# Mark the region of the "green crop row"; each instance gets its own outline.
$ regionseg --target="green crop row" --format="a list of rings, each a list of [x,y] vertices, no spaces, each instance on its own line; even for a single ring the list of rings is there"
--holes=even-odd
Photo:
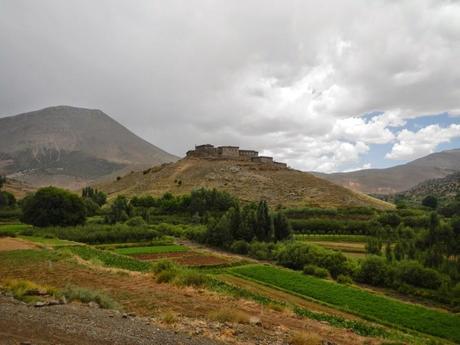
[[[100,262],[104,265],[108,267],[118,268],[133,271],[138,271],[143,272],[151,270],[151,265],[149,262],[141,261],[132,258],[107,251],[92,248],[88,246],[75,246],[73,247],[66,247],[66,249],[85,260],[91,261],[95,260]]]
[[[114,252],[120,254],[126,255],[145,254],[168,253],[179,252],[183,252],[188,250],[188,248],[184,246],[178,245],[165,245],[163,246],[147,246],[120,248],[115,249]]]
[[[358,288],[339,284],[325,280],[305,275],[299,272],[266,265],[250,265],[230,269],[229,272],[297,294],[305,297],[314,299],[360,316],[386,324],[413,330],[432,335],[460,342],[460,316],[427,308],[417,305],[405,303],[389,298],[373,294]]]

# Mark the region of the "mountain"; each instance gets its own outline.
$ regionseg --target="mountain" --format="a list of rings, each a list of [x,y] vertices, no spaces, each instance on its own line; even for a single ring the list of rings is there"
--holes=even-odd
[[[193,189],[202,187],[213,188],[226,191],[238,197],[243,201],[257,201],[264,199],[272,205],[297,206],[335,207],[358,206],[370,206],[378,208],[391,208],[391,205],[363,194],[355,192],[320,178],[316,177],[311,174],[272,164],[241,160],[225,159],[211,159],[196,157],[187,157],[174,163],[166,164],[148,169],[142,172],[134,172],[112,182],[97,184],[97,188],[106,192],[111,197],[120,194],[129,196],[140,195],[147,195],[160,196],[166,192],[170,192],[176,195],[190,193]]]
[[[409,189],[424,181],[431,179],[441,178],[453,173],[460,171],[460,149],[454,149],[428,155],[410,162],[406,164],[384,169],[367,169],[344,173],[334,173],[330,174],[314,173],[315,175],[354,190],[370,194],[391,194],[401,192]]]
[[[460,191],[460,172],[456,172],[458,173],[451,174],[445,177],[436,179],[432,179],[425,181],[406,191],[400,193],[398,194],[408,198],[413,199],[419,201],[428,195],[432,195],[437,197],[439,199],[453,199]]]
[[[177,158],[142,139],[101,111],[67,106],[57,106],[13,116],[0,118],[0,174],[5,175],[33,186],[55,185],[70,188],[78,188],[100,179],[126,173],[128,170],[140,169],[157,164],[175,161]]]

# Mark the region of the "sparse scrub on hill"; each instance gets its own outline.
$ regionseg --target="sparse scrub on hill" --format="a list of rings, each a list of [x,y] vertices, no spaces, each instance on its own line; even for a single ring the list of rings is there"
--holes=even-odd
[[[64,296],[69,301],[79,301],[83,303],[96,302],[101,308],[108,309],[118,309],[119,305],[111,298],[109,296],[102,292],[81,287],[68,285],[63,289],[59,291],[59,296]]]
[[[250,318],[249,315],[241,311],[227,307],[225,307],[220,309],[211,311],[208,315],[209,319],[217,321],[223,323],[227,322],[234,323],[240,323],[242,324],[249,323]]]
[[[184,268],[168,260],[160,260],[152,265],[152,270],[155,274],[157,283],[173,283],[177,285],[184,286],[192,286],[197,287],[204,286],[208,283],[210,278],[205,274],[196,270]]]

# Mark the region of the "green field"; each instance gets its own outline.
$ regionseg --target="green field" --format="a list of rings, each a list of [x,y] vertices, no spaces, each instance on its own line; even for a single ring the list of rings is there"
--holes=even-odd
[[[19,224],[0,224],[0,232],[5,233],[17,234],[18,233],[26,229],[31,228],[31,226],[30,225],[18,223]]]
[[[373,294],[358,288],[347,286],[305,275],[299,272],[266,265],[250,265],[229,269],[229,272],[303,296],[314,299],[353,313],[360,316],[387,324],[415,330],[424,333],[460,342],[460,316],[441,311],[437,311],[413,304],[408,304],[389,298]]]
[[[164,245],[160,246],[149,246],[118,248],[113,251],[117,253],[125,255],[148,254],[166,253],[179,252],[183,252],[188,250],[188,248],[184,246],[178,245]]]
[[[72,246],[62,249],[64,250],[68,250],[85,260],[91,261],[93,260],[98,261],[104,265],[110,267],[142,272],[149,271],[151,268],[151,264],[147,262],[138,260],[122,255],[117,254],[109,251],[101,250],[92,248],[88,246]]]
[[[46,238],[34,236],[20,236],[20,238],[36,243],[41,244],[48,246],[56,247],[69,246],[82,245],[81,243],[53,238]]]

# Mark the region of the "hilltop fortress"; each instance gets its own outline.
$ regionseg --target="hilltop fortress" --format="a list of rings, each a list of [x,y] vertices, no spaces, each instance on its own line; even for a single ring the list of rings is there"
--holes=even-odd
[[[195,145],[195,150],[190,150],[186,153],[187,157],[214,158],[241,160],[251,161],[261,163],[270,164],[282,168],[287,168],[287,163],[278,162],[274,161],[272,157],[264,156],[259,156],[259,152],[252,150],[242,150],[237,146],[222,146],[214,147],[214,145],[208,144],[202,145]]]

